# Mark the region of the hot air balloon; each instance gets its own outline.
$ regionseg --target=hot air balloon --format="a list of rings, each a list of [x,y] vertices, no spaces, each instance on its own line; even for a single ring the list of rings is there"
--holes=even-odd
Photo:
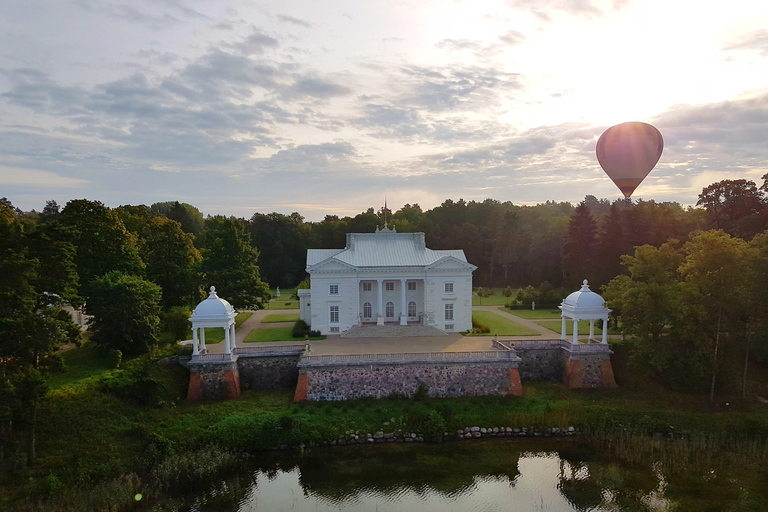
[[[663,139],[661,133],[654,127],[649,124],[640,122],[627,122],[609,128],[599,138],[596,148],[597,159],[606,173],[621,191],[625,198],[629,198],[634,191],[654,167],[659,160],[663,150]]]

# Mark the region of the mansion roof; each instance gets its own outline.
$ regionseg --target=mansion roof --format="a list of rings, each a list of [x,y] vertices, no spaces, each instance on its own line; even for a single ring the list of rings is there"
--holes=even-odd
[[[427,248],[425,244],[424,233],[398,233],[386,229],[371,233],[347,233],[347,243],[345,249],[309,249],[307,255],[307,271],[329,260],[339,261],[347,265],[360,268],[383,267],[427,267],[443,259],[451,257],[468,264],[463,250],[434,250]]]

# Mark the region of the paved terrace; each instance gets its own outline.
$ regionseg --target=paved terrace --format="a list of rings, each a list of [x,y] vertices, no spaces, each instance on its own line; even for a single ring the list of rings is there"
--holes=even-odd
[[[435,352],[473,352],[493,350],[493,336],[463,336],[457,332],[432,337],[424,336],[375,337],[343,338],[337,335],[328,336],[326,340],[310,341],[312,355],[379,354]],[[256,329],[283,327],[291,327],[294,322],[270,323],[261,323],[262,319],[271,314],[299,313],[299,309],[290,309],[278,310],[258,310],[236,330],[237,347],[260,347],[294,345],[302,342],[298,340],[281,342],[247,343],[242,342],[250,332]],[[539,333],[539,336],[501,336],[500,339],[509,341],[526,340],[559,339],[560,333],[543,327],[532,321],[501,310],[496,306],[474,306],[472,310],[481,310],[490,311]],[[216,344],[207,344],[208,354],[222,354],[224,350],[224,341]],[[621,338],[616,336],[609,336],[609,339]]]

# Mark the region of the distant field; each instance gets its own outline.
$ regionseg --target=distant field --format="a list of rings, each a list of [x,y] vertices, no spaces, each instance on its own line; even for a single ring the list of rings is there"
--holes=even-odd
[[[260,321],[263,323],[292,322],[295,322],[299,320],[299,314],[287,313],[289,314],[272,314],[268,315]]]
[[[515,310],[504,308],[499,308],[506,312],[526,319],[559,319],[561,314],[559,310],[544,309],[538,310],[525,309]]]
[[[495,335],[510,336],[517,336],[538,335],[540,334],[527,328],[511,320],[489,311],[473,311],[473,319],[482,324],[490,327],[490,333],[478,334],[470,334],[476,336],[491,336]]]
[[[255,329],[245,338],[244,342],[249,343],[260,342],[283,341],[302,341],[306,338],[293,338],[292,333],[292,327],[284,327],[280,328]],[[322,340],[327,338],[324,336],[317,337],[310,337],[309,340]]]
[[[476,292],[473,292],[472,301],[472,306],[488,306],[499,305],[503,306],[517,294],[518,289],[513,289],[511,297],[507,297],[503,295],[504,289],[502,288],[483,288],[486,296],[482,297],[477,296]]]
[[[282,299],[273,299],[268,302],[265,309],[299,309],[299,301],[295,299],[291,299],[289,294],[288,296],[283,295]]]

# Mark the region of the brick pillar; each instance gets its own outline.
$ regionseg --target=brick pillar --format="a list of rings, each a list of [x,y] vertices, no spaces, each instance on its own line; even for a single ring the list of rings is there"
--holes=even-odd
[[[296,389],[294,398],[294,402],[308,401],[307,393],[308,385],[308,378],[306,373],[301,372],[298,377],[298,381]]]
[[[521,382],[518,368],[512,368],[510,371],[510,394],[516,396],[523,396],[523,390]]]
[[[197,401],[202,400],[202,383],[201,376],[200,372],[192,371],[190,374],[190,378],[188,391],[187,398],[188,401]]]
[[[602,378],[603,386],[613,388],[617,387],[610,359],[602,361]]]
[[[567,388],[573,389],[582,387],[582,374],[581,361],[579,360],[569,359],[566,361],[565,376],[565,384]]]
[[[224,396],[221,398],[228,399],[239,398],[240,394],[241,394],[239,380],[239,371],[236,365],[233,365],[233,368],[224,371]]]

